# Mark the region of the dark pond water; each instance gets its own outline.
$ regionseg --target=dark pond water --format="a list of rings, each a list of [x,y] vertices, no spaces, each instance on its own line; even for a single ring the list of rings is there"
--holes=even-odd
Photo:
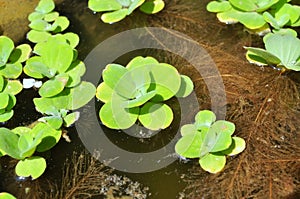
[[[244,44],[248,44],[250,39],[252,44],[261,45],[261,41],[257,37],[248,35],[241,26],[236,25],[228,27],[217,22],[215,15],[207,12],[205,8],[208,1],[192,0],[181,0],[167,1],[167,6],[161,15],[148,16],[138,12],[133,13],[133,15],[118,23],[110,25],[101,22],[98,15],[93,14],[87,7],[86,1],[74,0],[76,1],[66,0],[57,6],[57,9],[61,14],[66,16],[70,19],[71,23],[69,30],[78,34],[81,39],[78,49],[80,59],[84,60],[93,49],[99,44],[114,35],[126,30],[149,26],[164,26],[180,30],[184,30],[184,33],[196,40],[201,41],[203,46],[219,46],[223,50],[233,54],[237,57],[243,58],[245,53],[239,49]],[[180,121],[191,122],[193,119],[193,115],[198,108],[198,104],[194,106],[192,103],[186,111],[186,118],[180,117],[183,115],[178,100],[174,99],[167,102],[172,108],[175,114],[175,120],[169,128],[157,133],[149,138],[138,138],[123,132],[110,130],[99,124],[101,122],[95,120],[89,121],[89,117],[97,118],[98,111],[101,104],[95,100],[87,106],[82,109],[82,118],[79,122],[79,126],[68,129],[68,134],[73,142],[68,143],[63,140],[50,152],[44,155],[48,158],[48,169],[41,181],[47,179],[55,184],[60,185],[63,167],[67,158],[71,158],[74,151],[81,152],[86,150],[86,146],[82,143],[81,139],[84,135],[88,136],[92,133],[98,133],[104,135],[114,145],[124,150],[134,153],[146,153],[160,149],[171,142],[174,138],[180,126]],[[165,167],[155,171],[143,172],[126,172],[122,169],[116,170],[112,173],[128,177],[134,181],[137,181],[144,186],[149,187],[150,199],[170,199],[179,198],[181,193],[187,184],[183,179],[191,177],[192,169],[195,162],[187,162],[179,159]],[[184,67],[188,65],[187,61],[173,53],[150,49],[142,49],[129,52],[118,57],[114,62],[125,65],[132,58],[139,55],[143,56],[150,55],[155,57],[161,61],[169,61],[177,67],[179,71],[196,79],[193,69],[185,69]],[[30,90],[28,91],[23,91],[18,97],[19,104],[15,107],[15,114],[14,119],[4,125],[10,128],[20,125],[28,125],[41,116],[35,112],[31,99],[37,96],[37,92]],[[0,191],[8,191],[12,193],[22,190],[22,184],[16,182],[10,167],[5,159],[2,165],[0,172],[1,181],[0,186]],[[104,148],[100,144],[104,141],[95,139],[95,143],[99,146],[98,150],[105,155],[107,151],[115,149]],[[200,108],[210,108],[209,98],[203,98],[197,95],[198,99],[206,102]],[[200,26],[192,26],[193,22],[207,24],[204,29],[195,30]],[[131,129],[131,133],[139,132],[146,133],[154,133],[139,129]],[[107,49],[110,50],[118,49],[120,45],[114,44]],[[133,161],[129,168],[136,168],[139,162]],[[173,153],[168,153],[169,156],[176,158]],[[90,79],[86,75],[84,79]],[[156,161],[164,160],[161,158]],[[97,82],[100,82],[100,76]],[[58,190],[53,189],[54,192]]]

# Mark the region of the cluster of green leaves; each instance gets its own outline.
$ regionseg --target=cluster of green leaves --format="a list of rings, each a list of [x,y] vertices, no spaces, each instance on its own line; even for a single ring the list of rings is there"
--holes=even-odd
[[[40,121],[46,122],[56,129],[60,129],[63,125],[68,127],[74,123],[79,117],[79,112],[67,113],[70,111],[80,108],[94,97],[96,90],[93,84],[81,80],[81,76],[85,73],[86,68],[83,62],[77,59],[77,52],[76,47],[79,43],[79,38],[77,34],[70,32],[63,34],[57,33],[62,31],[68,27],[69,23],[68,18],[59,16],[59,13],[54,11],[55,6],[53,0],[41,0],[33,13],[29,14],[29,19],[31,22],[29,26],[33,29],[28,33],[28,38],[35,39],[33,41],[37,43],[33,50],[36,56],[34,56],[27,60],[24,69],[24,73],[29,76],[36,79],[49,79],[43,83],[39,90],[39,94],[42,98],[35,98],[34,103],[37,110],[46,116],[40,119]],[[45,29],[37,29],[36,24],[44,24]],[[29,37],[29,36],[32,31],[35,33],[30,35],[34,35],[38,37]],[[54,21],[52,25],[48,22]],[[51,34],[46,31],[52,31],[52,34]],[[37,31],[40,31],[37,35]]]
[[[240,22],[247,28],[254,32],[261,34],[262,33],[270,31],[271,26],[274,32],[288,32],[289,34],[298,35],[294,30],[287,28],[282,28],[285,26],[295,27],[300,26],[300,6],[292,5],[288,2],[291,0],[242,0],[244,1],[236,0],[219,0],[210,2],[207,6],[208,11],[217,13],[217,17],[220,21],[228,24]]]
[[[27,37],[27,39],[34,43],[42,42],[47,40],[47,38],[51,36],[51,33],[58,33],[63,31],[68,27],[70,23],[68,19],[64,16],[59,16],[58,12],[53,11],[55,7],[53,0],[40,0],[39,5],[35,8],[35,12],[31,13],[28,17],[28,19],[31,23],[30,22],[29,26],[32,30],[28,32]]]
[[[204,110],[199,112],[195,117],[195,123],[182,126],[181,131],[182,138],[176,143],[175,148],[176,153],[183,157],[188,158],[199,158],[199,162],[201,167],[206,171],[212,173],[216,173],[221,171],[224,167],[226,163],[226,156],[232,156],[238,154],[244,150],[246,146],[244,139],[237,137],[231,137],[235,130],[235,125],[232,123],[224,120],[220,120],[216,121],[216,117],[214,113],[208,110]]]
[[[265,44],[265,49],[250,47],[245,47],[247,51],[246,57],[250,63],[254,63],[261,66],[265,65],[269,65],[290,70],[300,71],[300,39],[289,34],[269,33],[265,36],[264,36],[263,40]]]
[[[5,128],[0,128],[0,156],[7,155],[19,161],[15,168],[16,174],[20,176],[27,177],[31,176],[33,180],[37,178],[43,174],[46,168],[46,162],[44,158],[39,156],[33,156],[35,151],[40,152],[44,152],[50,149],[57,144],[60,139],[61,135],[61,130],[57,130],[53,128],[48,124],[40,122],[35,125],[32,129],[27,127],[18,127],[12,130]]]
[[[25,44],[20,45],[15,48],[14,43],[11,39],[5,36],[0,36],[0,100],[0,122],[4,122],[8,120],[12,117],[14,113],[13,108],[16,103],[16,99],[15,95],[22,91],[22,85],[17,78],[21,75],[22,71],[22,62],[27,60],[31,52],[31,48],[29,45]]]
[[[179,97],[186,97],[193,91],[193,83],[189,77],[179,74],[176,68],[166,63],[160,63],[152,57],[142,57],[138,56],[130,61],[126,67],[118,64],[108,64],[102,74],[103,82],[98,86],[96,96],[100,100],[105,103],[100,110],[99,115],[102,122],[105,126],[114,129],[126,129],[131,127],[138,119],[144,127],[153,130],[164,129],[168,127],[173,120],[173,113],[169,105],[162,103],[174,96]]]
[[[139,7],[142,12],[149,14],[154,14],[160,11],[164,8],[165,4],[163,0],[89,0],[88,5],[88,6],[92,11],[97,12],[106,12],[101,16],[101,20],[106,23],[112,23],[120,21],[130,14],[136,9]]]
[[[80,108],[93,98],[95,94],[95,87],[90,82],[81,81],[81,77],[85,72],[85,64],[81,61],[77,60],[77,51],[73,48],[78,42],[74,44],[63,35],[56,35],[48,38],[47,41],[38,43],[34,48],[34,53],[37,55],[28,59],[24,68],[25,74],[36,79],[40,79],[49,78],[39,89],[39,94],[42,98],[35,98],[34,101],[37,111],[38,111],[48,116],[42,118],[41,120],[50,123],[55,129],[59,129],[64,123],[67,127],[74,123],[79,118],[79,112],[75,112],[67,114],[69,110],[74,110]]]
[[[5,192],[1,192],[0,195],[0,199],[16,199],[16,197],[14,197],[14,196],[10,194]]]
[[[33,49],[34,56],[29,57],[31,53],[31,47],[27,44],[19,46],[15,48],[13,42],[8,38],[4,36],[0,37],[0,95],[1,99],[0,104],[0,120],[10,117],[11,109],[16,104],[16,99],[14,95],[22,90],[22,84],[16,80],[10,80],[17,78],[23,72],[30,77],[44,81],[38,92],[41,97],[33,99],[37,111],[44,115],[32,129],[27,127],[18,127],[12,130],[4,128],[0,128],[0,157],[6,155],[16,159],[20,160],[16,167],[16,174],[23,177],[31,177],[35,179],[42,175],[46,168],[46,162],[44,158],[33,154],[36,152],[44,152],[49,150],[58,143],[61,137],[63,125],[68,127],[74,123],[79,117],[79,112],[70,112],[83,106],[87,103],[95,96],[96,88],[92,83],[81,81],[81,77],[85,72],[86,68],[83,62],[77,59],[77,52],[75,48],[79,42],[79,36],[73,33],[59,34],[52,35],[46,31],[51,30],[53,34],[66,28],[65,23],[69,23],[67,19],[59,16],[58,12],[51,12],[55,7],[52,0],[41,0],[38,6],[35,10],[29,17],[31,21],[30,27],[35,31],[29,38],[33,39],[36,44]],[[39,29],[44,22],[54,21],[54,23],[45,29]],[[27,61],[23,69],[21,63]],[[29,86],[23,85],[24,89]]]

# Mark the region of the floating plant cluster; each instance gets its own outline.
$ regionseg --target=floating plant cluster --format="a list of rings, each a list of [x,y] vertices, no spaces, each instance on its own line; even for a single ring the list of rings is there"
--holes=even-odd
[[[217,18],[222,22],[227,24],[238,23],[238,22],[242,24],[251,31],[259,34],[263,34],[269,32],[271,28],[273,32],[286,33],[290,34],[297,35],[297,32],[292,29],[284,27],[295,27],[300,26],[300,6],[292,5],[288,2],[291,0],[242,0],[244,1],[236,0],[220,0],[216,1],[211,1],[207,6],[208,11],[217,13]]]
[[[217,16],[220,21],[228,24],[240,22],[248,29],[261,35],[266,34],[263,39],[266,49],[250,47],[245,47],[247,51],[246,57],[249,62],[262,66],[263,65],[269,65],[282,70],[282,71],[289,70],[300,71],[300,41],[297,37],[297,32],[292,28],[300,26],[300,6],[289,4],[290,0],[247,0],[243,1],[235,0],[229,0],[227,1],[212,1],[207,6],[208,11],[217,13]]]
[[[176,143],[175,149],[176,153],[183,157],[188,158],[199,158],[199,163],[202,168],[206,171],[212,173],[216,173],[222,171],[226,163],[226,156],[231,156],[236,155],[240,153],[245,149],[246,145],[244,139],[235,136],[231,137],[235,130],[235,125],[232,123],[224,120],[220,120],[216,121],[216,117],[214,113],[208,110],[204,110],[197,113],[195,117],[195,123],[182,126],[181,131],[182,138]]]
[[[179,74],[176,68],[166,63],[160,63],[152,57],[135,57],[125,67],[117,64],[108,64],[102,73],[103,81],[98,87],[96,97],[105,103],[100,110],[99,114],[102,122],[105,126],[114,129],[126,129],[132,126],[138,120],[145,127],[152,130],[166,129],[173,120],[173,113],[171,108],[163,102],[173,97],[185,97],[193,91],[193,83],[189,77]]]
[[[282,70],[289,70],[300,71],[300,39],[289,34],[278,34],[268,33],[263,39],[265,45],[265,49],[250,47],[244,47],[248,50],[246,56],[250,63],[254,63],[261,66],[266,65],[270,65],[278,68]]]
[[[33,100],[36,110],[44,116],[28,127],[20,126],[10,130],[6,128],[0,128],[0,156],[6,155],[18,160],[15,171],[18,176],[27,177],[35,179],[42,175],[46,168],[46,160],[42,157],[36,155],[35,152],[44,152],[49,150],[57,144],[62,135],[62,128],[70,126],[79,119],[79,111],[71,112],[83,106],[87,103],[95,96],[96,88],[92,83],[81,81],[81,77],[85,72],[86,68],[83,62],[77,59],[77,52],[75,48],[79,42],[79,36],[71,32],[63,34],[58,33],[64,30],[69,26],[69,22],[66,17],[62,17],[56,12],[52,12],[55,7],[53,0],[41,0],[34,12],[29,15],[30,25],[31,31],[27,34],[27,38],[34,43],[36,43],[32,51],[28,44],[23,44],[15,48],[13,42],[8,38],[4,36],[0,36],[0,52],[1,64],[0,68],[1,112],[0,118],[2,122],[6,121],[12,117],[13,112],[12,108],[16,103],[15,95],[20,92],[23,88],[29,88],[35,84],[27,85],[28,81],[23,81],[23,86],[17,79],[23,72],[34,81],[41,80],[42,84],[38,90],[40,98],[34,98]],[[21,62],[25,62],[25,67],[22,66]]]
[[[15,95],[16,95],[22,91],[22,85],[17,78],[21,75],[22,71],[22,62],[27,60],[31,52],[31,47],[27,44],[23,44],[15,47],[13,41],[9,38],[5,36],[0,36],[0,99],[1,97],[0,104],[0,122],[5,122],[11,118],[14,113],[13,108],[16,103],[16,99]]]
[[[0,122],[7,122],[13,115],[13,108],[16,103],[16,95],[21,92],[23,88],[35,87],[40,97],[33,99],[36,110],[44,116],[29,126],[20,126],[13,129],[0,128],[0,157],[6,155],[18,160],[15,171],[18,176],[36,178],[40,177],[44,172],[47,166],[45,158],[35,153],[48,151],[58,143],[62,136],[63,128],[69,127],[77,121],[80,115],[78,109],[84,106],[95,96],[104,103],[99,112],[99,116],[102,123],[110,129],[126,129],[137,123],[151,130],[157,130],[164,129],[170,126],[173,120],[173,111],[165,102],[174,97],[186,97],[194,90],[194,84],[188,76],[180,75],[175,67],[166,63],[159,63],[154,57],[135,57],[125,66],[117,64],[108,64],[102,73],[102,81],[97,88],[90,82],[80,81],[86,70],[84,63],[77,58],[78,53],[75,49],[79,42],[79,38],[77,34],[71,32],[63,33],[68,27],[70,23],[67,18],[54,11],[55,7],[53,0],[40,0],[38,5],[28,18],[30,30],[26,38],[34,44],[33,50],[28,44],[23,44],[15,48],[13,41],[5,36],[0,36]],[[225,22],[240,22],[250,29],[260,30],[272,26],[274,34],[268,34],[264,39],[266,50],[248,47],[247,58],[253,62],[261,64],[271,64],[293,70],[299,70],[299,57],[300,41],[295,36],[294,31],[282,27],[287,26],[300,26],[300,13],[294,14],[295,10],[299,11],[298,7],[279,0],[259,1],[230,1],[212,1],[207,7],[209,11],[218,12],[218,18]],[[241,138],[232,136],[235,130],[235,124],[223,120],[217,121],[214,113],[207,110],[199,112],[195,118],[195,123],[184,125],[181,129],[182,138],[176,144],[175,151],[181,156],[188,158],[199,158],[200,167],[211,173],[221,172],[226,163],[226,156],[236,155],[244,150],[246,146],[245,141]],[[138,8],[148,14],[153,14],[162,10],[165,5],[164,0],[88,0],[88,7],[95,12],[104,12],[101,17],[102,21],[106,23],[119,22]],[[284,53],[275,49],[276,45],[282,45],[291,50]],[[23,86],[18,79],[22,72],[30,78],[23,79]],[[7,193],[0,193],[0,198],[15,198]]]
[[[130,14],[132,14],[133,11],[139,7],[139,9],[143,12],[147,14],[154,14],[159,12],[164,8],[165,4],[163,0],[89,0],[88,5],[88,6],[92,11],[97,12],[104,12],[101,16],[101,20],[106,23],[114,23],[120,21]]]

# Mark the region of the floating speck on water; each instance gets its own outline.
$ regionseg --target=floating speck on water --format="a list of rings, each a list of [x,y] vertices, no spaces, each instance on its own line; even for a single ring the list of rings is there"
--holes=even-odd
[[[27,180],[28,178],[29,177],[18,176],[15,178],[17,182],[22,182]]]

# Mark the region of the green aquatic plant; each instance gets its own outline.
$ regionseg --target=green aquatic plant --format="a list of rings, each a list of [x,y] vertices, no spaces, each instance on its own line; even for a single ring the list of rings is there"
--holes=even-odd
[[[269,65],[284,69],[292,70],[296,71],[300,71],[300,40],[292,35],[288,34],[278,34],[269,33],[263,38],[265,46],[265,49],[250,47],[245,47],[247,51],[246,57],[250,63],[254,63],[258,65]]]
[[[31,52],[31,47],[27,44],[23,44],[16,47],[14,46],[14,42],[9,38],[5,36],[0,36],[0,100],[0,122],[4,122],[8,120],[12,117],[14,113],[13,108],[16,103],[16,99],[15,95],[21,92],[22,88],[22,84],[16,79],[22,74],[22,63],[28,59]]]
[[[243,1],[237,0],[227,0],[229,1],[220,0],[218,1],[211,1],[207,6],[208,11],[217,13],[217,18],[222,22],[229,24],[241,22],[239,23],[243,24],[247,28],[253,32],[260,34],[262,34],[266,32],[270,32],[270,26],[274,28],[274,32],[280,31],[281,33],[286,32],[296,34],[292,29],[283,29],[284,26],[290,26],[295,27],[300,25],[300,17],[299,6],[289,4],[287,0],[247,0]]]
[[[168,127],[173,120],[173,113],[171,108],[163,102],[175,96],[178,97],[186,97],[193,91],[193,83],[189,77],[179,74],[176,68],[166,63],[160,63],[152,57],[140,57],[140,56],[131,60],[125,67],[118,64],[108,64],[102,74],[103,82],[98,86],[96,96],[100,100],[105,103],[101,108],[99,114],[101,120],[104,125],[113,129],[126,129],[131,127],[138,119],[144,127],[153,130],[164,129]]]
[[[27,127],[18,127],[12,130],[5,128],[0,128],[0,150],[1,156],[7,155],[15,159],[20,160],[16,166],[15,171],[18,176],[27,177],[31,176],[33,180],[37,178],[43,174],[46,168],[46,162],[44,158],[39,156],[34,156],[34,152],[44,152],[49,150],[59,142],[61,135],[61,130],[57,130],[53,128],[48,124],[40,122],[35,125],[32,129]]]
[[[154,14],[160,11],[164,8],[165,4],[163,0],[89,0],[88,5],[88,6],[92,11],[97,12],[106,12],[101,15],[101,20],[106,23],[112,23],[120,21],[130,14],[136,9],[139,7],[142,12],[149,14]]]
[[[14,197],[14,196],[10,194],[5,192],[1,192],[0,195],[0,199],[16,199],[16,197]]]
[[[68,27],[70,23],[67,17],[63,16],[60,16],[58,12],[54,11],[55,5],[53,1],[54,0],[40,0],[39,4],[38,5],[35,9],[35,11],[28,16],[28,20],[30,21],[29,27],[31,28],[27,35],[27,39],[34,43],[37,43],[42,42],[48,40],[46,39],[52,35],[50,34],[55,34],[59,33],[63,31]],[[78,36],[73,33],[71,35],[67,33],[66,32],[65,37],[72,37],[71,40],[79,40]]]
[[[226,156],[231,156],[236,155],[240,153],[245,149],[246,145],[244,139],[235,136],[231,137],[235,130],[235,125],[232,123],[224,120],[220,120],[216,121],[216,116],[212,111],[204,110],[197,113],[195,117],[195,123],[182,126],[181,131],[182,138],[179,139],[175,146],[176,153],[183,157],[188,158],[199,158],[199,163],[202,168],[206,171],[212,173],[216,173],[221,171],[225,167],[226,161]]]
[[[64,124],[68,127],[76,121],[79,117],[79,112],[67,114],[69,110],[74,110],[80,108],[93,98],[95,94],[95,87],[90,82],[81,81],[81,77],[85,72],[85,64],[81,61],[77,60],[77,52],[66,38],[62,35],[56,35],[48,38],[47,41],[38,43],[33,50],[37,55],[28,59],[24,68],[25,74],[36,79],[48,78],[49,80],[43,83],[39,90],[39,94],[42,98],[35,98],[34,103],[38,111],[48,116],[41,118],[41,121],[46,121],[53,125],[54,128],[59,129]]]

